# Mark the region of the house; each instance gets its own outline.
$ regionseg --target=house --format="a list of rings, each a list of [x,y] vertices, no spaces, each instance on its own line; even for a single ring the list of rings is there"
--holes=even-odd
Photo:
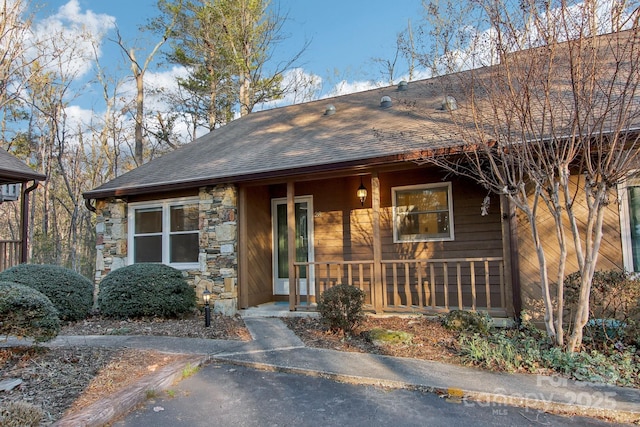
[[[27,260],[28,227],[29,193],[37,188],[38,182],[47,179],[45,175],[35,172],[24,163],[17,158],[10,154],[0,147],[0,203],[11,202],[19,200],[21,204],[20,215],[20,239],[0,240],[0,271],[4,270],[20,263],[25,263]],[[34,181],[29,187],[28,182]]]
[[[318,294],[339,283],[353,284],[365,291],[367,307],[378,312],[407,312],[434,313],[457,309],[484,310],[494,316],[512,316],[535,303],[539,296],[535,253],[524,226],[506,198],[491,194],[467,178],[454,176],[437,167],[418,162],[426,153],[445,152],[460,145],[460,127],[452,121],[456,103],[463,103],[465,72],[453,79],[445,76],[269,110],[251,113],[84,194],[85,199],[95,204],[97,240],[96,283],[114,269],[136,262],[161,262],[183,270],[200,295],[205,289],[212,291],[215,311],[226,313],[272,301],[288,301],[290,310],[312,309]],[[605,215],[614,232],[606,241],[600,263],[605,268],[622,268],[626,262],[620,230],[620,213],[613,207]]]

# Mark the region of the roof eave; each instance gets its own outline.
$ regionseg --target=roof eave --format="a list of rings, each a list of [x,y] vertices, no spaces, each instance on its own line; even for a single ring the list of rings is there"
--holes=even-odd
[[[176,182],[160,183],[146,186],[124,187],[101,190],[97,189],[82,193],[85,199],[102,199],[112,197],[124,197],[183,190],[198,187],[210,186],[225,183],[245,183],[277,179],[287,179],[312,174],[318,174],[335,171],[346,170],[358,170],[375,166],[405,162],[415,157],[415,153],[403,153],[388,156],[352,161],[301,167],[292,169],[261,172],[241,175],[199,179]]]
[[[46,175],[34,172],[33,173],[27,172],[16,171],[14,170],[0,169],[0,182],[7,183],[20,183],[32,180],[42,181],[46,180]]]

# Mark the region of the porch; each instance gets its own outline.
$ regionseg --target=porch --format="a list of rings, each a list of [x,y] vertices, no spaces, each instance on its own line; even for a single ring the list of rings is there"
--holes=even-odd
[[[496,317],[514,316],[515,297],[519,295],[514,289],[510,222],[513,217],[501,198],[494,196],[487,214],[481,214],[480,208],[487,193],[469,180],[445,177],[437,170],[405,166],[400,170],[371,171],[357,174],[348,172],[331,177],[316,175],[303,180],[243,185],[239,186],[239,245],[238,308],[244,309],[275,301],[288,302],[290,311],[315,311],[316,297],[336,284],[349,284],[361,288],[366,294],[365,309],[379,313],[413,313],[436,314],[455,309],[485,311]],[[412,217],[413,222],[403,222],[397,214],[399,202],[443,207],[436,213],[419,213]],[[431,233],[432,237],[412,236],[403,240],[398,234],[407,231],[418,233]],[[370,191],[368,197],[362,201],[355,195],[362,184]]]
[[[0,272],[5,270],[21,263],[21,250],[22,242],[19,240],[0,240]]]
[[[322,262],[295,262],[295,310],[316,310],[316,296],[338,284],[349,284],[357,287],[365,293],[365,309],[378,312],[437,314],[457,309],[461,310],[484,311],[495,317],[508,317],[508,311],[505,279],[504,260],[500,257],[480,257],[474,258],[387,260],[377,263],[372,260],[364,261]]]

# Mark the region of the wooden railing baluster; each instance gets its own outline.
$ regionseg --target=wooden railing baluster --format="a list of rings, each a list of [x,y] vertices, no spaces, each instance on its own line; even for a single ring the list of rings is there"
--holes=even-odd
[[[504,260],[498,257],[474,258],[386,260],[381,261],[382,281],[382,306],[385,311],[401,311],[446,312],[452,308],[449,304],[457,304],[457,309],[484,310],[500,313],[506,313],[506,285],[504,275]],[[311,302],[313,294],[317,296],[336,284],[345,283],[356,286],[367,294],[366,304],[373,308],[375,291],[374,275],[375,263],[369,259],[361,261],[338,261],[294,262],[295,285],[297,289],[296,306],[302,309],[313,309]],[[478,301],[478,285],[476,263],[482,263],[484,270],[484,284],[485,300]],[[301,272],[304,268],[307,272],[307,287],[304,296],[301,291],[302,285]],[[436,297],[440,279],[442,286],[442,297]],[[470,306],[464,306],[465,300],[470,296]],[[500,275],[492,283],[492,273]],[[500,296],[492,300],[491,291]],[[456,291],[456,298],[449,294]],[[0,240],[0,251],[4,249]]]

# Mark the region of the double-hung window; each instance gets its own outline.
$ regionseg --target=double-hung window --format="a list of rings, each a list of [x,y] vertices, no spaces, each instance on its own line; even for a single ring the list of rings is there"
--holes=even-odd
[[[394,243],[407,242],[454,240],[452,196],[451,182],[434,184],[407,186],[392,188],[394,226],[393,231]]]
[[[128,216],[129,226],[129,263],[162,263],[179,268],[193,268],[198,265],[199,247],[199,208],[198,199],[169,199],[164,201],[149,203],[130,203]]]
[[[624,266],[626,271],[633,272],[640,272],[640,175],[633,175],[626,179],[626,181],[618,187],[620,216],[620,224]]]

